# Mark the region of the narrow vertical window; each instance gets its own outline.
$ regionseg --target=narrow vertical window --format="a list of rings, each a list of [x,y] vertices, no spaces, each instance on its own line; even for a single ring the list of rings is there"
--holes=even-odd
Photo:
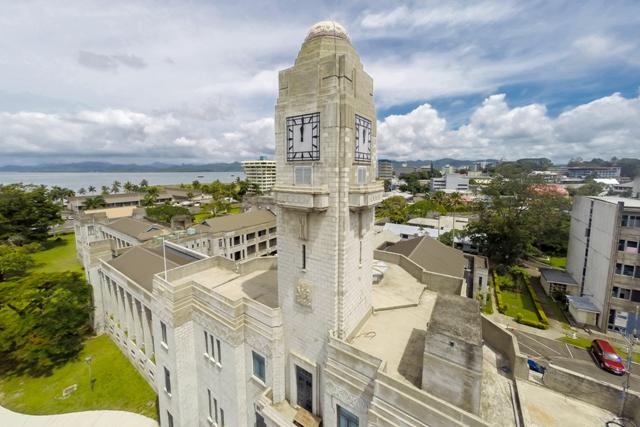
[[[165,367],[164,366],[165,385],[165,390],[170,396],[171,392],[171,381],[170,374],[169,370]]]
[[[215,340],[213,336],[214,335],[209,335],[211,347],[210,357],[214,359],[215,359]]]
[[[205,350],[205,354],[208,355],[209,355],[209,347],[208,342],[209,344],[208,335],[206,331],[203,331],[204,333]]]
[[[168,427],[174,427],[174,423],[172,414],[168,411],[167,412]]]
[[[214,398],[213,400],[214,404],[214,414],[215,422],[218,423],[218,404],[217,399]]]
[[[167,330],[166,325],[164,322],[160,322],[161,328],[161,335],[162,343],[166,345],[164,346],[167,346]]]
[[[208,415],[210,419],[213,419],[213,413],[211,392],[210,389],[207,389],[208,410]]]
[[[302,246],[302,269],[306,269],[306,246],[304,243]]]
[[[217,359],[216,359],[219,364],[223,363],[222,362],[221,351],[221,344],[220,340],[216,339],[217,349],[218,354],[217,355]]]
[[[221,407],[220,412],[220,423],[221,427],[225,427],[225,420],[224,415],[224,411]]]

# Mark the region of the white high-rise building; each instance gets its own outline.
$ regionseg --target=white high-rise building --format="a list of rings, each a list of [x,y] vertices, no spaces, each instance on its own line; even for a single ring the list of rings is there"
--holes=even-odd
[[[257,185],[262,193],[267,193],[271,191],[276,181],[276,162],[273,160],[259,159],[261,160],[251,160],[243,161],[242,164],[247,181]]]

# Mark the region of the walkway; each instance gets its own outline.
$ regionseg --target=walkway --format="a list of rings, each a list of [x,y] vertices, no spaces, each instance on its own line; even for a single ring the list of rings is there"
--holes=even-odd
[[[122,411],[108,411],[110,410],[80,412],[52,415],[27,415],[14,412],[0,406],[0,426],[23,427],[111,427],[115,426],[120,427],[158,427],[158,423],[154,420],[138,414]]]

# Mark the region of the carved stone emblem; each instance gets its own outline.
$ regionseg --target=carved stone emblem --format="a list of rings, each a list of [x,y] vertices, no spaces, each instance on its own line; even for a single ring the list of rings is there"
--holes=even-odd
[[[312,288],[310,284],[302,280],[297,283],[295,295],[296,302],[302,306],[311,307],[312,301]]]

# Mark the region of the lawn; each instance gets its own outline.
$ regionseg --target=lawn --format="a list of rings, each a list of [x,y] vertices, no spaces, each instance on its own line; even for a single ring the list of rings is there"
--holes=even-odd
[[[536,312],[535,306],[531,297],[525,286],[523,284],[521,291],[517,292],[506,289],[502,289],[502,297],[503,303],[507,305],[507,310],[503,313],[515,319],[518,314],[520,314],[524,320],[528,320],[532,322],[539,322],[538,316]]]
[[[0,379],[0,403],[7,408],[19,412],[36,415],[65,413],[79,411],[107,409],[134,412],[156,419],[155,398],[155,393],[107,335],[103,335],[86,340],[85,347],[77,361],[73,361],[53,371],[52,375],[45,377],[11,376]],[[93,358],[91,365],[93,377],[95,381],[93,390],[91,390],[89,380],[89,368],[84,359],[90,354]],[[65,399],[61,398],[63,389],[77,383],[77,390]]]
[[[591,345],[592,340],[588,338],[580,338],[562,337],[558,340],[578,347],[588,349]],[[614,348],[619,355],[624,359],[626,364],[627,350],[615,345],[614,344]],[[634,351],[632,358],[635,363],[640,363],[640,353]]]
[[[554,267],[559,268],[566,268],[567,257],[555,257],[551,256],[553,257],[549,257],[549,264]]]
[[[75,235],[72,233],[50,238],[44,244],[44,250],[33,254],[32,257],[36,264],[31,272],[59,272],[68,271],[83,272],[82,267],[76,258]]]

